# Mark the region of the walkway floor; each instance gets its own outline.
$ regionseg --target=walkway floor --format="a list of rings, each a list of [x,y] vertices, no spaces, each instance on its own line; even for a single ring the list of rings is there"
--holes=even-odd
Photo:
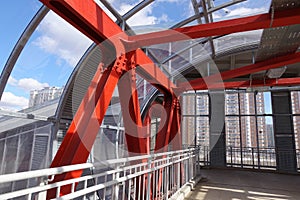
[[[300,200],[300,175],[291,175],[271,173],[266,173],[249,171],[226,169],[223,170],[219,169],[202,169],[201,174],[204,177],[191,193],[187,196],[186,200],[256,200]]]

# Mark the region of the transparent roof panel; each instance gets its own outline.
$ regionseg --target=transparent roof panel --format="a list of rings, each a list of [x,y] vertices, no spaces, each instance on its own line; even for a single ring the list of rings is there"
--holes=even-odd
[[[92,42],[53,13],[49,12],[32,36],[21,55],[10,77],[3,96],[0,106],[7,105],[11,105],[11,98],[17,99],[23,104],[11,109],[18,110],[26,108],[26,101],[28,104],[29,91],[47,86],[52,87],[52,86],[61,87],[65,85],[71,73],[75,67],[78,61]],[[126,16],[126,13],[132,12],[130,17],[126,18],[127,22],[136,32],[141,33],[149,32],[168,28],[194,15],[195,11],[190,0],[160,0],[154,1],[148,4],[137,13],[132,11],[147,1],[143,1],[129,0],[125,1],[117,0],[107,0],[118,13],[122,16]],[[201,60],[209,59],[211,52],[211,45],[207,42],[202,42],[207,39],[199,39],[195,40],[190,40],[168,44],[157,45],[150,48],[151,52],[161,64],[160,67],[168,74],[175,75],[190,66],[191,62],[201,62]],[[1,70],[3,68],[12,49],[27,25],[38,10],[42,5],[39,1],[33,0],[26,0],[19,2],[13,1],[5,2],[1,12],[3,16],[1,22],[2,27],[5,27],[5,31],[0,35],[2,48],[0,50]],[[219,10],[213,13],[214,21],[245,16],[269,11],[271,0],[263,0],[261,1],[249,0]],[[261,31],[255,31],[251,32],[234,34],[219,38],[213,41],[216,53],[225,51],[232,48],[258,42],[260,38]],[[215,0],[211,1],[211,8],[220,6],[231,1],[229,0]],[[151,87],[145,83],[141,83],[140,88],[140,96],[144,96]],[[116,19],[99,0],[95,0],[112,18],[115,22]],[[196,24],[198,20],[194,20],[186,25]],[[201,6],[198,12],[202,12]]]
[[[201,38],[199,39],[182,41],[171,43],[155,45],[149,47],[149,50],[152,54],[162,65],[167,72],[173,76],[185,70],[193,65],[206,61],[206,62],[210,61],[213,62],[212,55],[212,49],[208,39],[206,38]],[[252,45],[258,45],[260,41],[262,30],[256,30],[254,31],[250,31],[238,33],[231,34],[213,39],[213,42],[216,55],[225,55],[231,52],[235,49],[239,49],[241,51],[242,49]]]
[[[39,91],[42,93],[47,93],[48,97],[38,97],[50,100],[59,97],[71,74],[83,54],[92,43],[89,39],[51,11],[50,11],[41,22],[27,43],[18,59],[11,73],[0,103],[1,110],[18,111],[33,106],[32,102],[29,99]]]
[[[126,14],[130,13],[134,13],[133,10],[141,5],[146,5],[143,9],[136,13],[130,16],[130,18],[126,19],[128,24],[135,30],[139,32],[150,32],[161,28],[165,29],[171,27],[176,24],[196,14],[191,0],[168,0],[146,1],[126,0],[128,1],[114,0],[106,0],[112,7],[116,11],[122,16],[126,16]],[[212,15],[214,21],[218,21],[226,19],[236,18],[255,14],[268,12],[270,7],[271,0],[264,0],[260,1],[252,0],[243,1],[243,0],[238,1],[224,0],[210,0],[207,7],[208,12]],[[108,14],[113,20],[117,19],[112,15],[103,5],[100,0],[95,0]],[[198,6],[199,13],[203,12],[203,8]],[[224,7],[223,5],[229,4],[231,2],[235,2],[230,6]],[[216,11],[212,12],[213,8],[217,8],[221,6],[221,9],[217,9]],[[188,25],[190,25],[197,23],[194,21]],[[199,4],[199,0],[195,1]],[[142,30],[144,26],[146,30]]]
[[[213,17],[214,17],[214,21],[218,21],[227,19],[231,19],[236,18],[263,13],[267,13],[268,12],[270,8],[271,0],[259,0],[261,1],[253,0],[246,0],[241,2],[214,12]],[[219,6],[227,2],[230,2],[227,0],[213,0],[215,1],[211,1],[214,6],[215,7]]]
[[[1,27],[0,42],[1,46],[0,51],[0,70],[2,70],[10,54],[19,38],[23,32],[27,25],[38,10],[42,5],[39,1],[29,0],[21,0],[23,1],[15,0],[5,1],[1,2],[0,11],[1,15],[0,22]]]

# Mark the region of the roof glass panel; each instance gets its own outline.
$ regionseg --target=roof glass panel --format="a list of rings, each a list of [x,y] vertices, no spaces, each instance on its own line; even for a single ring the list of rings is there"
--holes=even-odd
[[[39,1],[27,0],[21,0],[23,1],[15,0],[5,1],[1,2],[0,11],[1,15],[0,22],[1,27],[0,42],[1,46],[0,51],[0,70],[2,70],[10,54],[13,49],[15,44],[32,18],[41,6],[42,5]]]
[[[86,50],[92,43],[89,39],[51,11],[50,11],[41,22],[27,43],[18,59],[11,73],[0,103],[0,107],[2,110],[15,111],[23,110],[26,108],[41,104],[45,101],[58,98],[62,92],[65,85],[76,65]],[[31,102],[33,96],[39,94],[36,100],[38,102]]]

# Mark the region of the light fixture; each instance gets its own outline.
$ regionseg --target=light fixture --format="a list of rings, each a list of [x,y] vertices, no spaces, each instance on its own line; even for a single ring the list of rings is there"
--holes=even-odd
[[[266,72],[266,76],[269,78],[279,78],[283,75],[287,68],[287,66],[282,67],[278,68],[270,69]]]

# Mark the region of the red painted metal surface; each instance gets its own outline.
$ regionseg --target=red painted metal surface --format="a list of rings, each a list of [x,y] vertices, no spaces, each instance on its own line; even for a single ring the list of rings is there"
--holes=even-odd
[[[182,137],[180,128],[181,126],[181,113],[180,104],[178,98],[177,98],[175,102],[174,110],[173,115],[169,140],[169,144],[172,144],[172,150],[181,150],[182,148],[182,144],[181,137]]]
[[[217,22],[207,24],[203,24],[187,27],[150,33],[131,36],[127,39],[136,47],[147,46],[156,44],[172,42],[182,40],[186,40],[188,37],[193,39],[197,38],[213,36],[222,35],[239,32],[261,29],[276,27],[291,25],[295,24],[299,24],[300,18],[300,8],[293,9],[280,11],[276,11],[272,20],[272,13],[261,14],[253,16]]]
[[[125,129],[125,133],[126,141],[131,143],[127,145],[129,153],[138,153],[147,154],[150,152],[149,148],[149,138],[147,127],[144,127],[142,121],[140,113],[140,108],[138,96],[136,86],[136,74],[135,70],[136,66],[134,60],[134,55],[130,54],[127,58],[127,62],[126,66],[128,66],[131,68],[123,75],[118,84],[118,88],[120,101],[122,110],[123,120]]]
[[[126,136],[129,151],[139,153],[149,153],[149,135],[144,135],[137,94],[135,82],[135,71],[146,80],[159,89],[164,95],[164,108],[166,113],[164,123],[160,123],[161,131],[157,134],[155,151],[167,150],[166,148],[180,127],[180,110],[175,92],[177,88],[155,64],[147,57],[143,51],[137,48],[141,46],[176,41],[191,38],[197,38],[265,28],[282,26],[300,23],[300,9],[276,12],[272,20],[271,14],[263,14],[250,17],[176,29],[171,31],[165,31],[128,37],[105,13],[93,0],[39,0],[70,23],[96,43],[101,45],[105,59],[104,64],[109,67],[101,74],[98,70],[74,118],[65,138],[53,162],[51,167],[82,163],[86,161],[104,117],[105,112],[108,107],[114,90],[120,78],[122,77],[119,87],[120,98],[123,113]],[[224,80],[259,71],[273,68],[299,61],[299,53],[259,63],[220,74]],[[54,177],[54,182],[81,176],[82,171],[77,171]],[[206,83],[201,79],[190,82],[194,90],[203,87]],[[71,193],[71,186],[61,188],[61,194]],[[55,197],[55,190],[49,190],[47,198]],[[217,75],[207,77],[210,82],[215,84],[214,80]],[[180,149],[182,140],[178,139],[177,144]],[[159,190],[162,183],[161,178],[157,185]],[[186,89],[188,84],[181,84],[182,89]],[[145,132],[149,133],[148,127]]]
[[[155,82],[160,88],[164,88],[165,91],[172,90],[172,87],[175,87],[168,79],[164,73],[156,66],[154,65],[152,60],[148,58],[142,50],[138,49],[129,49],[130,44],[126,46],[126,42],[123,41],[128,41],[128,37],[121,29],[118,25],[114,23],[100,7],[92,0],[84,0],[86,1],[78,0],[39,0],[43,3],[87,36],[92,40],[98,44],[99,44],[107,39],[106,43],[102,45],[106,47],[109,42],[115,49],[115,53],[117,56],[121,56],[117,53],[124,53],[129,52],[132,50],[136,50],[136,65],[143,65],[142,75],[138,70],[137,72],[142,76],[150,83]],[[105,64],[110,64],[114,59],[109,59]],[[110,56],[115,54],[106,51]],[[151,80],[147,79],[150,75]],[[106,55],[105,57],[110,57]]]
[[[182,83],[178,84],[178,87],[182,90],[200,90],[203,88],[209,88],[218,82],[219,86],[219,87],[223,84],[219,82],[222,80],[224,81],[229,79],[238,77],[269,69],[276,68],[287,65],[295,63],[300,62],[300,52],[294,54],[278,57],[268,60],[260,62],[243,67],[223,72],[206,77],[192,80],[192,81]],[[220,77],[221,75],[221,79],[220,81]]]
[[[117,70],[116,64],[114,67],[106,68],[102,75],[102,66],[99,67],[87,91],[85,96],[78,109],[62,143],[50,167],[56,167],[75,164],[85,163],[89,155],[103,119],[110,102],[114,90],[121,75]],[[55,182],[81,176],[82,171],[76,171],[56,176],[52,182]],[[60,194],[67,194],[71,192],[71,185],[61,188]],[[53,189],[48,192],[47,197],[49,199],[56,197],[56,189]]]

